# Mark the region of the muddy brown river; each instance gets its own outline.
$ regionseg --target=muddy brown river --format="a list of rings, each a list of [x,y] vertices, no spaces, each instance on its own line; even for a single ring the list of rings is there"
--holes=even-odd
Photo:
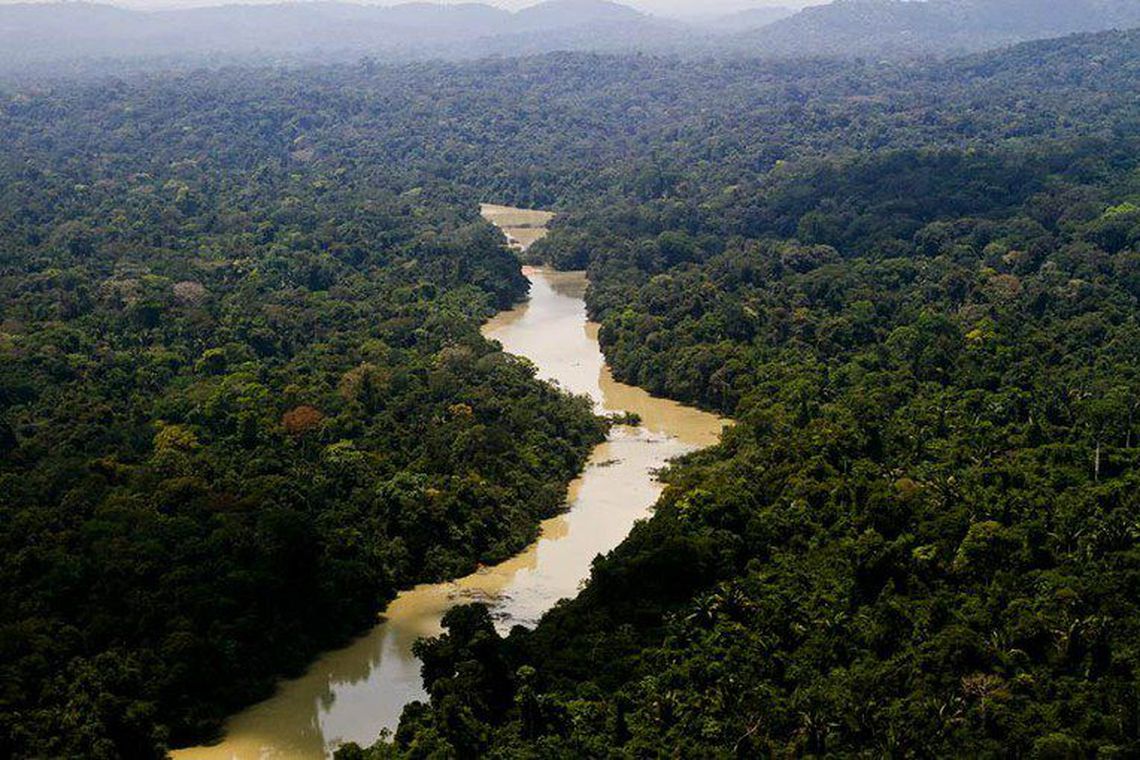
[[[597,345],[597,325],[587,322],[584,300],[585,273],[525,268],[531,287],[529,301],[490,320],[483,330],[487,338],[499,341],[506,351],[531,359],[541,377],[577,394],[589,394],[600,413],[634,411],[643,419],[640,427],[614,426],[607,440],[595,448],[582,475],[569,486],[566,512],[543,522],[539,539],[516,557],[452,582],[421,585],[403,592],[384,610],[375,628],[345,648],[321,655],[302,677],[282,682],[274,696],[230,718],[221,743],[174,751],[176,760],[322,760],[343,742],[372,743],[383,729],[395,729],[404,704],[425,697],[411,644],[419,637],[437,634],[442,613],[457,603],[481,599],[490,605],[502,632],[517,624],[530,626],[559,599],[574,595],[587,575],[593,558],[620,544],[636,520],[646,517],[662,489],[653,473],[673,457],[715,443],[724,424],[722,419],[614,381]],[[549,213],[485,205],[482,214],[500,227],[522,249],[544,234]]]

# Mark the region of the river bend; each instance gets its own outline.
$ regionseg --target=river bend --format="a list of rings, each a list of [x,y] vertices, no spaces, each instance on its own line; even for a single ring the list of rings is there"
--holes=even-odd
[[[596,324],[588,322],[583,298],[586,285],[585,273],[523,268],[531,283],[529,300],[516,308],[501,313],[485,324],[484,336],[534,363],[540,377],[574,393],[589,395],[600,413],[633,411],[642,418],[639,427],[614,426],[607,440],[593,450],[583,474],[569,486],[566,512],[543,522],[539,539],[516,557],[452,582],[421,585],[400,593],[383,612],[376,626],[349,646],[321,655],[302,677],[282,682],[274,696],[230,718],[221,743],[175,751],[176,760],[321,760],[344,742],[373,743],[383,728],[395,729],[404,704],[425,697],[412,644],[419,637],[439,634],[442,614],[455,604],[478,599],[488,603],[502,632],[517,624],[532,626],[557,600],[573,595],[588,576],[592,558],[615,547],[629,532],[634,522],[648,515],[662,488],[654,473],[673,457],[715,443],[724,424],[722,419],[615,381],[599,350]],[[551,214],[485,204],[482,215],[502,228],[514,246],[523,249],[543,235]]]

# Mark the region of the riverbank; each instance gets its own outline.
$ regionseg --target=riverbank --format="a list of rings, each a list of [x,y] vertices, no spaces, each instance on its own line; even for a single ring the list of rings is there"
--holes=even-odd
[[[539,539],[516,557],[452,582],[421,585],[400,594],[384,612],[378,625],[350,646],[321,656],[302,677],[282,683],[275,696],[231,718],[222,743],[175,752],[177,760],[242,760],[266,757],[317,760],[345,741],[371,744],[383,728],[395,729],[404,704],[425,697],[412,645],[417,638],[439,634],[441,616],[453,605],[474,599],[488,603],[501,631],[516,624],[531,625],[558,600],[575,594],[596,555],[610,550],[623,540],[636,520],[647,517],[662,488],[654,473],[675,456],[715,443],[724,422],[716,416],[650,395],[643,390],[615,382],[597,344],[597,326],[587,321],[584,299],[585,273],[526,268],[531,287],[530,300],[491,319],[482,330],[487,338],[500,342],[506,352],[525,357],[535,365],[539,375],[572,393],[588,395],[599,413],[634,412],[642,418],[640,426],[613,426],[606,442],[594,449],[582,475],[569,486],[566,512],[543,522]],[[489,218],[507,223],[535,217],[498,214]]]

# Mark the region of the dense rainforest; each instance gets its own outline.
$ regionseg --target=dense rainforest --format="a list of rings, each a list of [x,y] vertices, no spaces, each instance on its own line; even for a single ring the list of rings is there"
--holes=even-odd
[[[85,111],[63,119],[55,108],[6,129],[0,172],[0,554],[0,755],[146,758],[215,729],[227,712],[267,693],[275,676],[302,668],[316,652],[364,629],[396,590],[416,582],[452,577],[512,555],[535,537],[538,521],[560,509],[566,484],[604,433],[587,400],[568,398],[534,379],[534,368],[497,350],[477,333],[482,318],[525,294],[517,258],[471,205],[399,184],[379,166],[308,166],[301,147],[249,130],[251,114],[193,106],[210,130],[170,122],[151,133],[126,124],[97,141],[84,128]],[[88,106],[123,113],[94,92]]]
[[[596,566],[583,594],[550,612],[536,630],[499,638],[484,607],[460,607],[447,616],[448,634],[419,646],[432,702],[409,706],[394,741],[342,756],[716,756],[782,754],[1125,756],[1138,752],[1137,649],[1140,633],[1135,413],[1140,399],[1140,189],[1136,161],[1139,34],[1118,32],[1043,42],[945,63],[707,60],[562,54],[454,65],[240,68],[16,85],[0,91],[0,451],[0,677],[0,749],[16,756],[151,756],[215,729],[226,711],[265,693],[272,679],[364,626],[396,588],[505,556],[529,539],[603,430],[587,405],[534,382],[533,370],[478,337],[479,320],[525,293],[517,262],[475,212],[479,199],[562,211],[534,258],[591,271],[588,304],[616,374],[653,391],[731,414],[738,423],[720,446],[677,463],[656,515]]]
[[[592,307],[603,323],[601,340],[619,378],[733,414],[737,421],[720,446],[676,465],[654,517],[610,555],[597,561],[585,592],[548,614],[536,631],[499,639],[482,608],[455,610],[446,635],[420,647],[432,706],[407,709],[394,745],[381,745],[369,756],[744,756],[793,755],[1123,757],[1140,752],[1140,604],[1140,449],[1140,327],[1136,316],[1140,291],[1140,182],[1134,145],[1050,146],[1050,174],[1033,183],[1035,156],[974,158],[906,152],[812,168],[788,187],[774,179],[764,210],[793,205],[797,238],[779,238],[780,218],[761,223],[772,237],[744,237],[630,230],[602,213],[591,250]],[[972,189],[990,173],[1013,177],[1026,198],[998,184],[985,202]],[[927,184],[938,211],[927,218],[909,193]],[[712,205],[707,223],[719,229],[726,215]]]
[[[550,611],[536,629],[499,637],[483,607],[456,608],[445,621],[448,632],[419,646],[431,702],[409,706],[393,739],[367,750],[349,745],[338,757],[708,757],[805,756],[1130,757],[1140,753],[1140,322],[1140,166],[1132,105],[1097,90],[1100,114],[1121,107],[1113,127],[1086,116],[994,140],[1012,116],[999,108],[972,121],[992,145],[953,145],[957,133],[935,117],[965,111],[954,99],[905,117],[930,127],[930,141],[880,115],[865,114],[885,143],[871,151],[853,143],[811,153],[832,136],[805,131],[794,159],[717,187],[729,163],[695,164],[666,190],[569,208],[552,234],[529,252],[534,259],[590,268],[588,303],[617,377],[731,415],[738,421],[719,446],[676,464],[655,515],[610,555],[598,559],[583,593]],[[1081,109],[1080,67],[1122,50],[1107,37],[1032,45],[955,66],[987,75],[960,88],[972,99],[999,80],[1029,114],[1041,103]],[[1029,73],[1070,92],[1062,106],[1055,88],[1028,91]]]

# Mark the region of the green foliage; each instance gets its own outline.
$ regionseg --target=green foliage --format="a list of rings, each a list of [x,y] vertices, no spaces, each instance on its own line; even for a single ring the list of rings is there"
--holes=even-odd
[[[432,703],[411,705],[393,742],[343,756],[636,756],[1137,754],[1138,529],[1137,426],[1140,368],[1136,67],[1140,38],[1134,31],[1048,42],[949,63],[691,61],[563,55],[479,64],[208,71],[85,83],[52,83],[0,95],[0,578],[0,751],[11,755],[145,757],[214,729],[226,711],[265,693],[273,678],[362,627],[396,588],[505,557],[528,540],[602,431],[585,401],[559,396],[478,336],[477,322],[524,292],[516,261],[474,213],[478,199],[563,209],[554,232],[531,255],[564,266],[590,266],[589,307],[616,375],[656,392],[730,413],[738,422],[720,446],[677,464],[656,514],[596,566],[582,595],[553,609],[536,630],[500,639],[478,607],[449,614],[447,635],[420,646]]]
[[[560,509],[564,488],[604,429],[587,400],[567,398],[535,380],[530,366],[498,351],[477,333],[481,319],[525,293],[517,261],[471,205],[403,193],[398,176],[371,167],[310,165],[300,155],[305,147],[271,136],[284,106],[250,102],[233,112],[218,92],[184,124],[160,87],[147,100],[126,96],[76,104],[66,117],[27,112],[8,122],[0,168],[0,448],[0,682],[0,755],[143,758],[216,730],[228,711],[267,694],[276,676],[300,670],[314,654],[363,629],[400,587],[461,574],[512,555],[535,537],[538,521]],[[82,148],[92,112],[102,119],[100,151]],[[119,110],[155,110],[132,123]]]
[[[689,191],[585,205],[565,218],[535,255],[575,265],[587,251],[591,282],[587,300],[615,375],[659,393],[731,414],[737,420],[720,445],[676,464],[653,517],[596,564],[579,598],[553,608],[533,632],[516,630],[483,657],[521,675],[503,686],[512,699],[506,713],[459,723],[437,701],[409,708],[393,743],[376,745],[376,757],[417,756],[429,745],[442,756],[471,748],[498,757],[1022,756],[1051,757],[1130,756],[1140,751],[1138,692],[1140,489],[1140,329],[1133,275],[1137,145],[1089,137],[1024,144],[1014,139],[989,150],[904,147],[794,161],[715,193],[704,186],[726,166],[693,164],[685,175]]]

